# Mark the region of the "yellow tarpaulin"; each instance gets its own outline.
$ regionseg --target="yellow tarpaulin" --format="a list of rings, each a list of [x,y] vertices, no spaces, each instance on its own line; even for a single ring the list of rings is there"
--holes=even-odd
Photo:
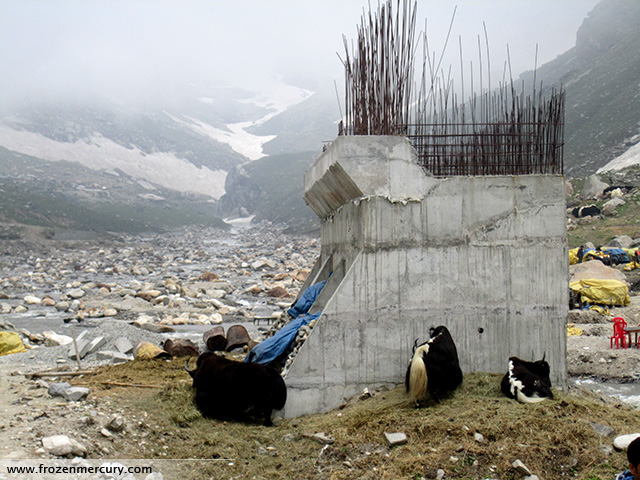
[[[627,306],[631,303],[627,285],[620,281],[616,280],[583,279],[578,281],[570,283],[570,287],[576,296],[580,295],[581,301],[593,304],[606,305]]]
[[[568,336],[578,336],[582,335],[583,331],[579,328],[574,325],[576,324],[569,324],[567,327],[567,332]]]
[[[0,356],[9,354],[18,353],[26,351],[26,349],[19,335],[13,332],[0,331]]]
[[[570,265],[580,263],[578,258],[578,254],[579,248],[569,249],[569,257]]]
[[[171,355],[167,352],[159,347],[149,342],[145,341],[141,341],[135,346],[134,351],[134,358],[140,360],[158,358],[171,358]]]

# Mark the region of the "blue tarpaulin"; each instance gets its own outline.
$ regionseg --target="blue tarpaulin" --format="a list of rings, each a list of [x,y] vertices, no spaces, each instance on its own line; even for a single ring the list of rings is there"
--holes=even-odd
[[[299,329],[303,326],[318,318],[321,314],[321,310],[313,314],[304,315],[292,320],[274,335],[254,347],[245,358],[244,362],[268,365],[286,351],[295,338]]]
[[[317,298],[320,292],[326,283],[328,281],[324,280],[309,287],[304,291],[294,306],[287,311],[290,317],[294,319],[303,314],[306,314]]]

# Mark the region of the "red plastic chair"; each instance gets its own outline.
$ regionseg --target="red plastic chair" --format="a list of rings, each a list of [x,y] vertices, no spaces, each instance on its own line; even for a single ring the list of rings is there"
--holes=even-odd
[[[615,317],[613,320],[613,331],[614,333],[612,337],[610,337],[610,348],[613,348],[613,342],[615,341],[617,350],[619,349],[621,344],[622,348],[628,348],[627,336],[627,332],[623,329],[625,329],[627,325],[625,320],[621,317]]]

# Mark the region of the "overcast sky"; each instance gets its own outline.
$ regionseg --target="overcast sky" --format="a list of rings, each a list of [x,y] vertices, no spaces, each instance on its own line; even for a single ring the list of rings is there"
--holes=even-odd
[[[332,87],[334,81],[343,84],[343,70],[337,54],[344,55],[342,35],[353,41],[364,11],[369,12],[368,0],[42,0],[0,0],[0,104],[35,96],[73,98],[89,91],[122,99],[148,101],[165,96],[189,82],[203,86],[225,83],[233,85],[258,85],[274,75],[289,80],[311,78]],[[577,28],[599,0],[419,0],[417,30],[422,33],[426,24],[431,51],[441,52],[453,11],[457,7],[446,63],[459,64],[458,37],[463,39],[463,57],[477,60],[477,35],[484,37],[483,20],[487,29],[494,78],[501,77],[508,43],[514,77],[534,67],[536,47],[538,43],[538,66],[550,60],[574,46]],[[371,0],[372,9],[377,10],[378,0]]]

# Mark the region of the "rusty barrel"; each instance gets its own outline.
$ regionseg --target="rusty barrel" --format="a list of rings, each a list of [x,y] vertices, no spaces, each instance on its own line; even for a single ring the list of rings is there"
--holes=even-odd
[[[169,339],[164,342],[163,346],[164,350],[168,352],[171,356],[176,357],[194,356],[198,356],[200,352],[198,346],[191,341],[187,339],[177,339],[175,340]]]
[[[225,350],[226,340],[224,333],[224,329],[221,325],[217,325],[203,334],[203,339],[209,351],[221,351]]]
[[[241,325],[232,325],[227,331],[226,351],[230,351],[236,348],[243,347],[251,342],[251,339],[245,327]]]

